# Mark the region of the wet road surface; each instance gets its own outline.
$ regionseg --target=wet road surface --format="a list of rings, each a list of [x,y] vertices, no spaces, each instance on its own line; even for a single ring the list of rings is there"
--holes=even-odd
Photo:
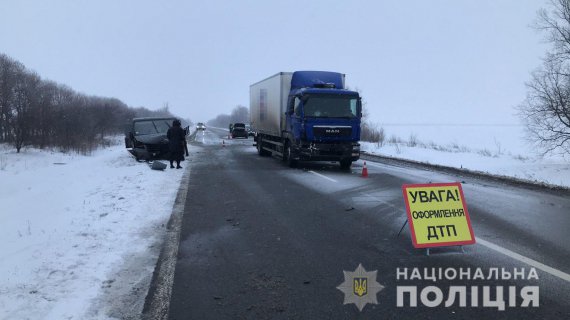
[[[481,179],[459,177],[410,167],[368,162],[369,178],[361,178],[362,161],[355,163],[350,172],[340,170],[337,163],[302,163],[298,169],[291,169],[276,158],[258,156],[251,140],[226,140],[227,130],[209,129],[196,135],[191,171],[170,303],[169,319],[448,319],[477,319],[495,317],[509,319],[570,319],[570,279],[565,278],[570,272],[570,249],[568,232],[570,225],[570,197],[563,192],[539,191],[503,185]],[[397,236],[406,218],[401,186],[411,183],[450,182],[461,181],[478,244],[468,246],[433,249],[430,255],[412,246],[408,226]],[[368,271],[377,270],[377,282],[384,288],[376,294],[378,304],[367,304],[361,312],[352,304],[343,305],[345,294],[336,288],[345,281],[343,271],[354,271],[360,263]],[[470,270],[470,277],[442,277],[434,281],[424,278],[424,270]],[[539,288],[539,306],[522,307],[521,289],[528,286]],[[409,295],[404,295],[403,306],[398,306],[397,287],[417,287],[417,307],[410,307]],[[419,293],[431,285],[443,291],[443,300],[434,307],[428,307],[422,302],[437,301],[437,294],[433,292],[422,298]],[[465,306],[460,305],[460,295],[450,294],[450,287],[466,287]],[[490,306],[495,301],[498,287],[503,291],[505,310]],[[524,278],[513,279],[511,272],[524,270]],[[490,290],[490,301],[483,301],[482,290]],[[511,273],[510,280],[500,276],[502,268]],[[472,287],[478,287],[478,297],[474,305]],[[473,276],[478,268],[484,273],[484,279]],[[414,268],[421,272],[421,278],[410,276]],[[516,298],[509,300],[511,286],[516,290]],[[396,272],[407,268],[407,280]],[[453,297],[454,301],[447,308],[445,302]],[[533,267],[537,276],[528,277]],[[495,267],[500,277],[493,277]]]

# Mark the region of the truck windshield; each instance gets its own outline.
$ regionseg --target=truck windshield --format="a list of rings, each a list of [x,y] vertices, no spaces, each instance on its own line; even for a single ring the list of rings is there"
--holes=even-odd
[[[357,117],[358,113],[357,108],[358,98],[355,96],[331,95],[309,95],[304,102],[304,112],[306,117],[350,118]]]
[[[144,135],[161,133],[164,134],[167,132],[170,127],[172,120],[166,119],[161,120],[156,120],[138,121],[134,123],[134,127],[135,135]]]

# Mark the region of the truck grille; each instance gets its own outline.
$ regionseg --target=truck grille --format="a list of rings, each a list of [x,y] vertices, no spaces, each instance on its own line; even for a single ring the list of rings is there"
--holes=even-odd
[[[348,127],[322,126],[314,126],[313,128],[313,132],[315,137],[351,137],[352,133],[352,127]]]

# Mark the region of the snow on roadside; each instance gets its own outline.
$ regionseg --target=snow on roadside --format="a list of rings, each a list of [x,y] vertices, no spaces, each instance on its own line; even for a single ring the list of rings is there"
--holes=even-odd
[[[124,258],[137,253],[145,253],[162,235],[169,217],[184,170],[171,170],[159,171],[151,170],[147,164],[136,162],[120,144],[96,152],[91,156],[84,156],[28,149],[19,154],[4,146],[0,146],[0,274],[0,319],[106,319],[106,311],[93,312],[91,307],[113,282],[113,272],[120,265],[125,263]],[[153,273],[151,264],[148,269]]]
[[[361,142],[361,150],[374,154],[417,161],[427,163],[482,172],[494,175],[505,176],[536,182],[566,187],[570,187],[570,160],[563,157],[552,157],[524,156],[493,152],[486,149],[477,151],[467,150],[457,150],[452,147],[442,147],[438,150],[419,146],[409,147],[404,143],[388,143],[381,147],[375,143]]]

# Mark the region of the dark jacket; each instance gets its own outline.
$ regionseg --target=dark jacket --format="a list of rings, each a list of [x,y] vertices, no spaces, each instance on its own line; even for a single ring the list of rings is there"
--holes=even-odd
[[[172,126],[167,132],[167,137],[169,141],[170,161],[180,161],[184,160],[184,153],[185,149],[184,147],[186,143],[185,135],[185,131],[179,126]]]

